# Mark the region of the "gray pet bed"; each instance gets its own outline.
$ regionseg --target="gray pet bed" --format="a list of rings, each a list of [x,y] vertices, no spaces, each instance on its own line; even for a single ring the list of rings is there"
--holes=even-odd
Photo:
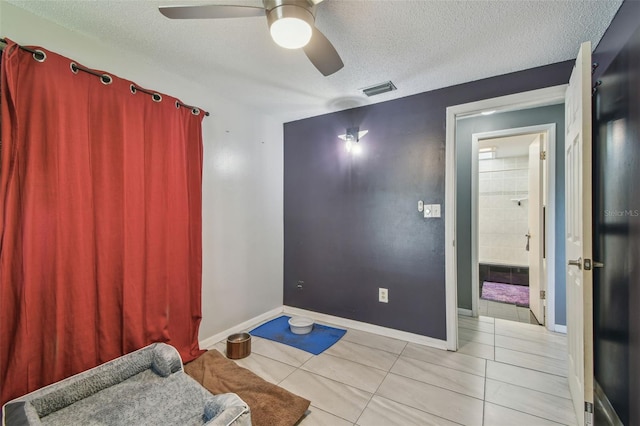
[[[250,408],[235,393],[213,395],[184,372],[180,356],[174,347],[162,343],[156,343],[89,370],[43,388],[9,402],[3,408],[3,426],[29,425],[216,425],[251,426]]]

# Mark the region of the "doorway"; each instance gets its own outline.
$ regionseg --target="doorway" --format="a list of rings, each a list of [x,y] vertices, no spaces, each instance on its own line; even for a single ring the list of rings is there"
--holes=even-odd
[[[469,315],[478,315],[478,305],[472,306],[473,299],[477,301],[479,297],[472,297],[471,272],[473,268],[470,261],[471,257],[471,184],[472,151],[470,147],[471,142],[463,142],[459,140],[464,132],[458,128],[458,121],[463,118],[480,117],[485,111],[497,111],[496,115],[521,111],[526,120],[536,115],[542,107],[556,106],[563,123],[556,126],[560,129],[564,128],[564,115],[563,104],[566,85],[553,87],[449,107],[447,111],[447,131],[445,193],[445,203],[448,207],[445,212],[445,249],[446,267],[445,271],[447,306],[447,349],[458,350],[458,313]],[[550,308],[546,314],[546,327],[553,331],[566,331],[566,325],[556,325],[556,312]],[[547,206],[546,226],[548,231],[555,235],[555,230],[550,229],[555,225],[555,218],[551,221],[549,214],[554,214],[558,217],[564,217],[564,211],[556,215],[555,208],[551,208],[551,200]],[[527,127],[527,124],[520,123],[515,125],[490,128],[483,128],[483,125],[474,125],[472,134],[508,128]],[[547,260],[556,247],[547,242]],[[564,306],[564,287],[559,295],[558,306]],[[556,262],[564,262],[564,251],[557,253]],[[460,307],[458,302],[464,297],[469,305]],[[458,220],[460,214],[469,216],[468,222]],[[468,268],[468,276],[464,276],[460,272],[460,267]],[[548,273],[554,270],[554,265],[548,263]],[[547,304],[551,302],[552,294],[547,293]],[[563,183],[564,177],[558,174],[557,181]],[[536,123],[547,123],[555,121],[547,119]],[[559,187],[558,183],[549,181],[549,185]],[[464,255],[460,255],[461,250],[469,250]],[[564,324],[564,317],[560,317],[560,324]],[[462,156],[467,156],[466,161],[460,161]],[[468,173],[466,177],[459,173]]]
[[[555,290],[552,284],[548,289],[547,282],[554,282],[553,271],[549,271],[549,264],[553,265],[553,252],[548,263],[547,243],[552,246],[555,242],[554,227],[547,229],[547,223],[554,223],[555,189],[551,183],[555,181],[555,136],[556,124],[542,125],[472,134],[472,250],[471,255],[473,291],[472,316],[479,315],[532,324],[543,325],[546,321],[546,294]]]

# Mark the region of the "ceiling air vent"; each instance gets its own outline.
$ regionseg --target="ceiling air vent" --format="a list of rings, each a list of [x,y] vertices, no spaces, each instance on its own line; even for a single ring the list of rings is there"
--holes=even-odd
[[[387,81],[376,85],[361,89],[362,92],[369,97],[392,91],[397,89],[395,85],[391,81]]]

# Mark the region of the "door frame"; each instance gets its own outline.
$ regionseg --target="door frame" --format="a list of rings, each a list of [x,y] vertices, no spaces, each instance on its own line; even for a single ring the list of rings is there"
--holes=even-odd
[[[479,195],[478,180],[478,142],[484,139],[497,138],[530,134],[545,134],[547,145],[546,150],[547,154],[546,159],[547,163],[545,180],[547,193],[546,220],[546,248],[547,272],[542,290],[546,290],[546,297],[545,326],[551,329],[555,328],[555,285],[550,287],[549,283],[555,283],[555,224],[556,216],[555,212],[556,200],[555,182],[556,148],[556,123],[545,124],[472,134],[472,180],[471,193],[472,197],[471,208],[472,212],[471,233],[471,259],[472,271],[471,275],[472,283],[472,316],[477,317],[479,313],[478,306],[480,297],[478,288],[479,276],[478,270],[479,266],[479,237],[478,233],[479,205],[478,199]]]
[[[446,154],[445,183],[445,280],[446,314],[447,350],[457,351],[458,345],[457,269],[456,240],[456,207],[455,203],[456,185],[456,163],[455,158],[456,146],[455,142],[456,130],[456,118],[479,114],[484,111],[493,110],[508,111],[563,103],[567,84],[546,88],[447,107],[446,112],[446,141],[445,150]]]

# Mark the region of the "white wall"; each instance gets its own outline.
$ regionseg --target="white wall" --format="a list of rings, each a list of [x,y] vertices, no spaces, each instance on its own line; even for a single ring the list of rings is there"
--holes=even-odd
[[[482,160],[479,161],[479,190],[478,199],[479,219],[478,224],[479,240],[478,255],[480,263],[516,266],[528,266],[528,253],[525,249],[526,245],[525,235],[528,231],[528,200],[524,200],[519,205],[514,199],[528,198],[528,156]]]
[[[198,83],[164,71],[162,65],[126,51],[126,46],[109,46],[100,41],[65,28],[0,0],[0,36],[9,38],[21,44],[36,45],[69,57],[89,68],[100,69],[133,81],[145,87],[180,98],[183,102],[201,107],[212,114],[203,121],[204,151],[203,176],[203,271],[201,340],[282,305],[283,295],[283,146],[282,123],[228,99],[224,99],[206,89],[206,82]]]

